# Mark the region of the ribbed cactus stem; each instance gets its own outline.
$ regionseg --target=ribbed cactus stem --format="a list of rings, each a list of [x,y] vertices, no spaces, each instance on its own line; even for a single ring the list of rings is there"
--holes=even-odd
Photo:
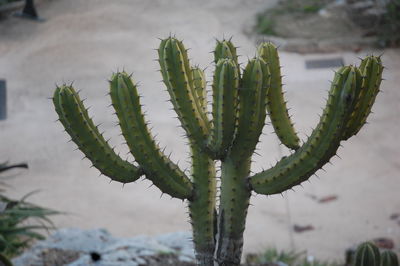
[[[222,159],[226,156],[233,141],[237,119],[238,97],[239,75],[237,71],[237,66],[233,60],[229,59],[220,59],[216,66],[214,81],[212,86],[213,90],[213,108],[212,110],[213,118],[212,122],[213,126],[208,141],[209,149],[213,151],[216,158]]]
[[[360,245],[359,245],[355,253],[354,266],[380,266],[380,253],[379,249],[372,243],[370,242],[366,242]]]
[[[267,99],[266,97],[270,86],[270,73],[267,64],[260,58],[254,58],[249,61],[244,71],[239,90],[239,110],[237,128],[235,138],[232,145],[230,153],[236,158],[240,158],[245,161],[252,155],[257,144],[263,128],[265,124]]]
[[[359,89],[356,94],[356,102],[350,118],[346,126],[347,129],[344,135],[345,140],[358,133],[361,128],[366,122],[367,117],[371,112],[372,107],[378,93],[382,79],[383,68],[382,63],[380,57],[370,56],[362,60],[359,69],[361,76]]]
[[[146,177],[152,181],[161,191],[177,198],[186,199],[192,197],[192,185],[188,177],[167,157],[163,155],[149,131],[142,112],[139,97],[136,86],[131,79],[125,72],[114,74],[110,82],[110,95],[112,100],[112,104],[116,112],[123,135],[132,154],[145,171]]]
[[[159,61],[164,82],[170,95],[174,108],[189,138],[195,142],[200,146],[204,146],[206,143],[206,134],[208,134],[209,128],[209,123],[206,115],[204,111],[204,105],[198,96],[199,93],[194,84],[193,72],[189,62],[187,52],[182,43],[183,42],[171,37],[162,41],[158,50],[159,56]]]
[[[60,121],[71,138],[78,146],[78,147],[99,171],[113,180],[123,183],[127,183],[136,181],[143,174],[143,170],[120,158],[109,145],[91,119],[78,94],[72,86],[64,85],[56,88],[54,93],[53,102]]]
[[[380,266],[399,266],[399,261],[397,256],[396,253],[390,250],[386,250],[382,252],[380,256],[381,262]]]
[[[216,232],[214,227],[217,219],[215,212],[216,191],[216,176],[214,162],[207,155],[194,145],[191,146],[192,158],[192,175],[194,190],[193,196],[189,202],[189,215],[191,220],[193,233],[193,241],[195,246],[196,256],[201,265],[212,265],[213,261],[213,255],[215,247],[215,236]]]
[[[215,255],[218,265],[239,265],[242,253],[243,241],[243,235],[245,228],[246,217],[250,199],[251,192],[247,184],[247,178],[250,172],[250,157],[245,160],[239,158],[227,157],[221,164],[221,191],[218,221],[217,248],[215,252]]]
[[[250,177],[250,183],[255,192],[268,195],[281,193],[306,180],[318,170],[334,156],[340,145],[343,130],[353,105],[356,83],[357,70],[353,67],[344,67],[336,73],[330,92],[325,109],[319,123],[316,128],[303,146],[291,155],[284,158],[277,163],[274,167]]]
[[[280,61],[277,47],[268,41],[267,43],[262,43],[258,48],[258,54],[268,65],[271,74],[270,87],[267,96],[267,109],[276,134],[282,143],[289,148],[295,150],[299,148],[299,139],[297,135],[287,109],[282,87],[282,79]]]

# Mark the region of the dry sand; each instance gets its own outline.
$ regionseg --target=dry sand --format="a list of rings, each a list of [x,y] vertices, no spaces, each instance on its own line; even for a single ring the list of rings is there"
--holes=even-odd
[[[122,186],[98,174],[74,147],[59,124],[51,102],[47,98],[51,96],[56,83],[71,82],[88,98],[86,104],[92,106],[90,111],[122,155],[127,151],[115,125],[116,119],[108,105],[107,81],[113,70],[122,69],[133,73],[140,86],[147,117],[151,121],[158,139],[182,168],[188,168],[187,147],[181,137],[183,133],[175,119],[159,74],[155,50],[159,43],[158,37],[165,37],[172,33],[184,40],[193,62],[212,71],[212,54],[215,38],[234,36],[233,41],[240,46],[241,62],[254,55],[255,45],[242,32],[242,27],[257,12],[277,1],[255,1],[235,0],[213,1],[154,0],[150,1],[126,0],[115,1],[99,0],[56,0],[39,5],[39,12],[48,21],[40,23],[12,18],[0,22],[0,78],[8,79],[8,119],[0,122],[0,161],[29,162],[30,170],[6,174],[18,176],[7,182],[13,186],[7,193],[15,199],[37,188],[42,191],[30,199],[36,203],[70,213],[53,219],[59,227],[106,228],[117,236],[128,236],[190,230],[185,203],[164,196],[160,199],[160,192],[146,180]],[[355,137],[344,143],[333,163],[313,177],[301,187],[278,196],[257,196],[252,198],[245,235],[245,252],[262,250],[267,247],[307,249],[309,254],[329,259],[342,258],[344,249],[361,241],[378,237],[390,237],[400,246],[400,222],[389,218],[394,213],[400,213],[399,189],[400,149],[399,139],[400,129],[400,50],[386,50],[382,60],[387,67],[384,74],[383,92],[378,97],[368,125]],[[305,59],[312,58],[343,56],[346,64],[354,63],[366,52],[317,55],[301,55],[281,52],[281,57],[290,111],[303,140],[317,122],[333,73],[332,69],[305,70]],[[266,127],[253,168],[255,171],[268,166],[288,151],[279,146],[271,127]],[[311,196],[322,197],[336,194],[339,199],[325,204],[317,203]],[[293,233],[293,224],[315,226],[314,230],[301,233]]]

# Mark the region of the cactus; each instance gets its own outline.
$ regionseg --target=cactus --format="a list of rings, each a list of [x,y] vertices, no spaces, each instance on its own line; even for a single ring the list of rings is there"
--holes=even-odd
[[[359,245],[356,251],[354,261],[354,266],[380,266],[380,261],[381,261],[380,257],[380,253],[379,249],[372,243],[370,242],[366,242],[360,245]]]
[[[385,250],[381,252],[377,246],[372,242],[364,242],[358,246],[355,252],[354,257],[354,262],[350,265],[359,266],[398,266],[399,264],[397,254],[389,250]]]
[[[361,62],[360,66],[344,66],[335,73],[325,108],[318,124],[306,141],[301,144],[288,113],[283,93],[278,53],[276,47],[270,43],[262,43],[258,49],[258,55],[248,61],[244,69],[239,67],[236,48],[230,40],[218,41],[214,53],[215,70],[212,85],[212,113],[208,116],[205,74],[199,67],[191,67],[184,44],[173,36],[162,40],[158,50],[160,70],[174,109],[188,138],[191,152],[192,169],[190,177],[165,155],[152,136],[142,111],[137,87],[130,76],[124,72],[114,73],[110,81],[110,96],[119,121],[119,125],[128,146],[137,163],[133,164],[120,158],[109,145],[89,116],[79,95],[71,85],[61,85],[55,90],[53,101],[61,123],[78,147],[100,172],[114,180],[122,183],[135,182],[141,175],[150,180],[163,192],[175,198],[187,200],[197,260],[199,265],[239,265],[241,259],[246,216],[252,191],[266,195],[281,193],[308,179],[335,155],[341,142],[356,134],[365,123],[379,89],[383,67],[379,57],[369,56]],[[251,175],[251,159],[262,132],[267,114],[282,144],[293,150],[292,154],[283,158],[270,169]],[[216,159],[221,161],[220,187],[217,188],[215,163]],[[220,201],[216,200],[218,189],[220,193]]]
[[[381,256],[381,262],[380,266],[399,266],[399,262],[396,253],[393,252],[389,250],[386,250],[382,252],[380,258]]]

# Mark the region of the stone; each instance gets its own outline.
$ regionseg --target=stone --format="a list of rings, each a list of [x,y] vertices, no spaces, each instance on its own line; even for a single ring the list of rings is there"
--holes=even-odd
[[[58,265],[79,266],[91,265],[94,263],[98,266],[113,266],[121,265],[128,266],[149,265],[160,256],[172,259],[177,259],[182,262],[193,263],[195,259],[193,245],[190,240],[191,236],[190,232],[180,232],[161,235],[153,237],[145,236],[140,236],[129,238],[116,238],[103,229],[84,230],[72,228],[58,230],[45,240],[38,242],[20,256],[13,259],[14,266],[54,266]]]

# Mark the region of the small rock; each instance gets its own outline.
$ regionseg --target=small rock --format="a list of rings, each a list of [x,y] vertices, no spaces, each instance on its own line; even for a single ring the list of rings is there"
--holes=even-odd
[[[319,203],[325,203],[337,200],[338,196],[334,195],[331,195],[323,197],[318,200]]]
[[[114,238],[104,229],[89,230],[73,229],[61,229],[52,234],[48,239],[38,242],[23,254],[13,260],[14,266],[56,266],[60,265],[73,266],[85,266],[94,264],[97,266],[118,266],[122,264],[125,266],[154,265],[193,265],[195,258],[193,246],[190,240],[190,233],[186,232],[171,233],[154,237],[142,236],[130,238]]]
[[[394,242],[393,240],[388,238],[382,238],[384,237],[380,238],[373,239],[373,241],[377,247],[384,249],[393,249],[394,247]]]
[[[301,233],[307,231],[314,230],[315,228],[311,225],[302,226],[298,225],[294,225],[293,228],[296,233]]]

